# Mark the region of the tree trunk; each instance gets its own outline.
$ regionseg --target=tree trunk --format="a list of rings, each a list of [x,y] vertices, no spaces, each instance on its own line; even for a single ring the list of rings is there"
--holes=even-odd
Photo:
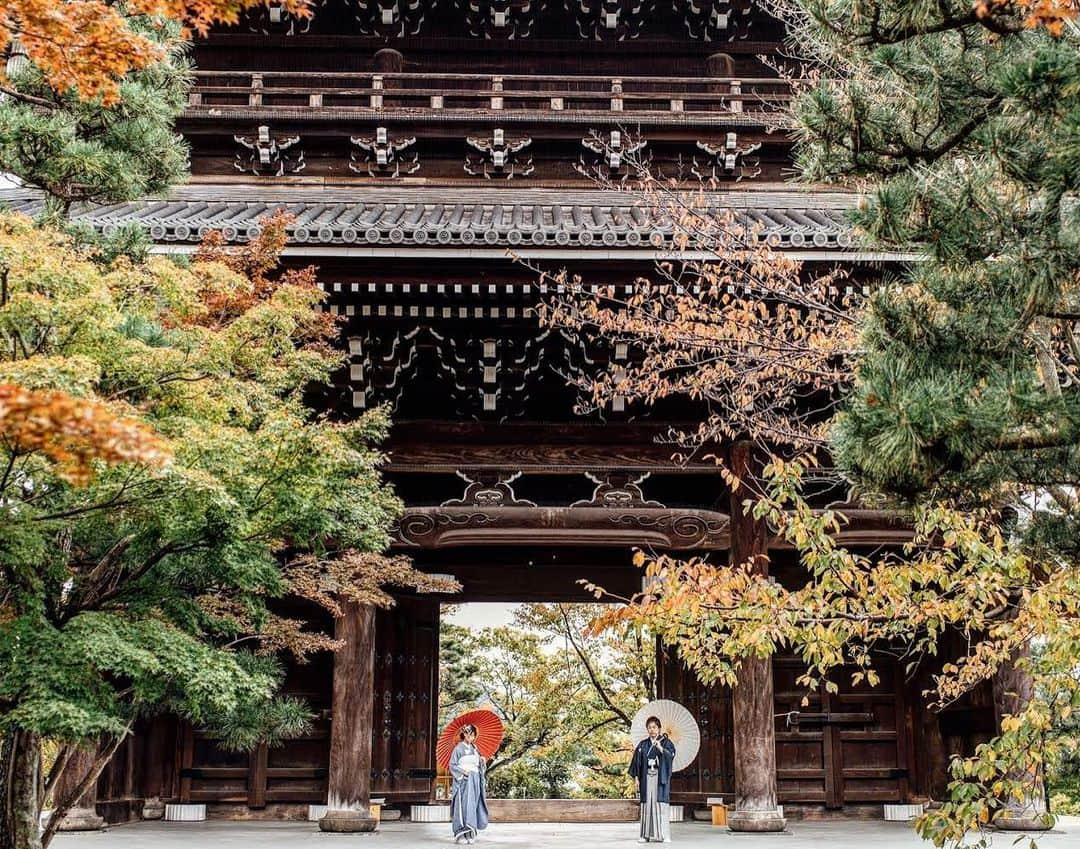
[[[370,776],[372,759],[375,611],[370,605],[343,602],[343,615],[335,621],[335,638],[344,644],[335,654],[333,680],[330,762],[328,781],[328,812],[319,822],[320,830],[335,832],[368,832],[376,830],[377,822],[370,812]]]
[[[1033,831],[1050,829],[1052,822],[1046,807],[1044,774],[1041,765],[1033,763],[1008,775],[1009,779],[1024,783],[1026,792],[1023,799],[1010,798],[993,822],[1002,830]],[[1003,717],[1022,713],[1034,695],[1034,683],[1029,671],[1022,665],[1030,659],[1030,645],[1025,644],[1022,648],[1016,650],[1009,661],[1001,665],[994,677],[993,684],[995,718],[999,731]]]
[[[736,804],[734,813],[729,818],[730,830],[740,832],[776,832],[785,830],[786,821],[779,813],[776,780],[775,723],[774,689],[771,657],[747,657],[740,665],[737,685],[733,689]],[[756,574],[766,575],[768,571],[767,537],[764,523],[745,513],[742,505],[747,489],[741,488],[731,494],[731,539],[730,562],[734,565],[749,563]],[[731,447],[730,468],[734,475],[745,482],[751,480],[755,470],[752,443],[744,440]]]
[[[3,795],[3,809],[0,815],[0,846],[4,849],[41,849],[39,821],[43,782],[41,771],[40,740],[37,735],[21,731],[16,731],[6,735],[0,748],[3,760],[0,782],[0,791]]]
[[[97,766],[97,745],[90,749],[77,749],[72,754],[56,783],[53,793],[53,803],[56,808],[67,807],[57,827],[58,831],[91,831],[103,828],[105,820],[96,813],[96,780],[91,780],[89,788],[79,797],[79,787],[86,782],[90,774]]]

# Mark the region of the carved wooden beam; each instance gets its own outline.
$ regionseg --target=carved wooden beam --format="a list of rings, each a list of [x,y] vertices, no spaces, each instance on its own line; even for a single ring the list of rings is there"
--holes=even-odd
[[[584,507],[494,507],[490,509],[439,506],[408,508],[394,529],[395,547],[428,549],[480,545],[521,546],[541,545],[564,546],[644,546],[672,550],[708,550],[727,549],[729,542],[727,514],[707,510],[681,509]]]
[[[909,515],[896,511],[849,507],[840,504],[829,508],[845,517],[835,538],[840,544],[850,546],[901,545],[910,541],[914,535],[914,528]],[[791,543],[779,536],[775,527],[769,527],[771,537],[769,543],[769,550],[793,550]]]

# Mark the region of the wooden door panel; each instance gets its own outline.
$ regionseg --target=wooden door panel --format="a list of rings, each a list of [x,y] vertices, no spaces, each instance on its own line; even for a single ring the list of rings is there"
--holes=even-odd
[[[839,808],[846,804],[877,802],[903,802],[907,797],[911,754],[908,741],[903,682],[896,666],[882,664],[880,685],[873,688],[864,683],[853,687],[845,670],[835,676],[840,692],[809,693],[796,682],[803,669],[797,659],[780,657],[773,658],[777,720],[777,767],[778,795],[781,802],[824,803],[826,807]]]
[[[733,708],[730,688],[719,686],[708,687],[701,684],[696,675],[683,664],[673,649],[667,649],[658,645],[657,655],[658,661],[658,697],[674,700],[685,706],[696,717],[701,735],[701,746],[697,758],[685,769],[672,776],[672,801],[677,804],[703,803],[708,796],[722,796],[732,801],[734,793],[733,722]]]
[[[376,622],[375,700],[373,721],[372,794],[396,801],[427,801],[431,796],[437,716],[439,606],[437,601],[421,597],[400,599],[395,608],[379,612]]]

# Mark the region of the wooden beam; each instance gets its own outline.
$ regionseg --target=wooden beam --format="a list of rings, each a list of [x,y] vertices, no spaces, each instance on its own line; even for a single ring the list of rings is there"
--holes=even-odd
[[[753,657],[744,658],[739,671],[738,683],[733,689],[736,802],[735,811],[729,818],[729,827],[735,832],[776,832],[785,830],[786,821],[779,813],[777,795],[774,684],[771,657]],[[731,564],[746,564],[757,574],[766,576],[768,569],[766,524],[745,513],[742,503],[746,496],[745,486],[731,494],[730,518]],[[751,441],[740,441],[731,446],[728,463],[732,473],[741,480],[750,481],[757,470]]]
[[[263,741],[249,753],[249,765],[247,773],[248,787],[248,795],[247,806],[252,809],[260,809],[265,807],[266,803],[268,752],[268,745]]]
[[[393,545],[402,548],[427,549],[482,545],[517,546],[638,546],[672,550],[723,550],[728,544],[728,517],[724,514],[707,510],[630,507],[623,509],[604,507],[523,507],[442,506],[438,507],[415,507],[407,510],[395,526]]]
[[[377,822],[369,811],[372,754],[375,612],[371,605],[361,605],[352,601],[342,601],[342,615],[335,620],[335,638],[341,642],[341,648],[335,653],[332,701],[328,811],[319,823],[320,830],[332,832],[370,832],[376,830]]]

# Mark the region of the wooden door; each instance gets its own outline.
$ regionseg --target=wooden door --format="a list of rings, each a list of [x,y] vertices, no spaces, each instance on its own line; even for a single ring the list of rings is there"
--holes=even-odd
[[[850,674],[838,673],[835,677],[840,689],[837,693],[810,693],[796,682],[804,667],[797,659],[778,657],[774,659],[778,796],[781,802],[822,803],[828,808],[839,808],[846,804],[900,802],[908,797],[908,781],[913,754],[910,743],[903,682],[895,664],[881,664],[882,683],[872,688],[868,684],[850,685]]]
[[[701,748],[697,757],[688,767],[672,776],[672,802],[676,804],[704,804],[706,797],[722,795],[729,804],[734,798],[734,765],[732,728],[733,714],[731,691],[728,687],[702,685],[695,673],[688,669],[673,649],[658,647],[658,697],[676,701],[688,708],[697,720],[701,734]]]
[[[395,607],[377,613],[372,768],[372,796],[385,797],[390,802],[429,800],[434,772],[434,746],[438,684],[438,602],[427,598],[401,598]],[[288,664],[284,692],[307,702],[315,716],[309,732],[271,748],[264,745],[247,754],[223,750],[211,735],[188,726],[182,730],[179,756],[181,801],[231,803],[257,809],[273,803],[326,804],[333,656],[323,652],[304,665]]]
[[[379,612],[376,622],[375,699],[373,729],[373,768],[372,795],[392,801],[426,802],[431,798],[435,767],[435,752],[438,682],[439,602],[424,597],[400,599],[394,608]]]

